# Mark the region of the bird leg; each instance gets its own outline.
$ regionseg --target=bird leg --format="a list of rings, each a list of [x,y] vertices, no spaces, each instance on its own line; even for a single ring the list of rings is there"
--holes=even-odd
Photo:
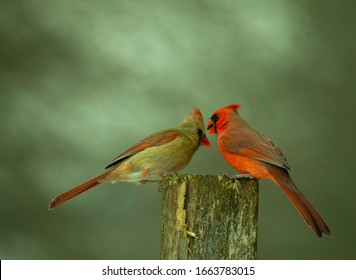
[[[240,184],[239,179],[253,179],[254,177],[249,174],[236,174],[234,175],[228,174],[224,172],[218,175],[225,176],[228,178],[234,180],[241,188],[241,182]]]
[[[230,179],[253,179],[254,177],[249,174],[237,174],[233,175],[223,172],[220,174],[219,175],[228,177]]]
[[[164,176],[171,174],[179,174],[176,172],[163,172],[156,175],[157,176],[161,177],[161,180],[157,180],[158,184],[158,192],[162,192],[162,186],[161,184]]]

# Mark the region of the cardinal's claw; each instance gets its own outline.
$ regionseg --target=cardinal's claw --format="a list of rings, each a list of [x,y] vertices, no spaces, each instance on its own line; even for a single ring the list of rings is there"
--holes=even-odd
[[[225,173],[223,173],[220,175],[228,177],[230,179],[253,179],[254,177],[249,174],[239,174],[233,175]]]

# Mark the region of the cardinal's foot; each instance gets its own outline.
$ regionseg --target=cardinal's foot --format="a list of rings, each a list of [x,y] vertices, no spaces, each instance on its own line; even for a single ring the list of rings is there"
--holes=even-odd
[[[249,174],[239,174],[233,175],[225,173],[221,173],[220,175],[228,177],[230,179],[253,179],[254,177]]]

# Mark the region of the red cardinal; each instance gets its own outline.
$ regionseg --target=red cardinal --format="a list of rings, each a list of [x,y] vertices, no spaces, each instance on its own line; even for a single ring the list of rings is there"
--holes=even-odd
[[[144,139],[114,159],[112,163],[107,166],[107,171],[96,177],[54,198],[49,205],[49,210],[58,206],[95,186],[105,182],[115,182],[119,181],[134,182],[140,182],[157,181],[161,175],[168,173],[175,172],[184,168],[189,162],[200,145],[207,146],[211,146],[204,132],[204,124],[201,112],[195,107],[193,112],[184,119],[180,124],[173,127],[156,133]]]
[[[317,236],[321,237],[323,233],[327,235],[331,234],[330,230],[323,220],[307,199],[296,186],[289,175],[290,166],[280,149],[267,137],[252,127],[241,117],[237,111],[241,105],[238,104],[232,104],[216,111],[211,117],[207,125],[208,134],[216,133],[218,136],[218,143],[220,151],[226,161],[242,174],[249,174],[255,178],[268,178],[281,187],[306,222],[313,230]]]

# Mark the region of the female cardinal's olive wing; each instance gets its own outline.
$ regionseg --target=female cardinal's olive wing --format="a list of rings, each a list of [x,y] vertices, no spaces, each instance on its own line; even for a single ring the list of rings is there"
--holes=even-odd
[[[222,133],[220,140],[221,143],[226,150],[246,157],[264,162],[289,170],[290,166],[286,158],[278,147],[267,137],[258,131],[250,127],[246,128],[237,128],[229,129],[225,131],[227,133]]]
[[[112,163],[109,164],[106,168],[106,169],[111,167],[134,155],[135,154],[148,148],[155,146],[159,146],[168,143],[172,141],[180,136],[179,132],[175,130],[167,130],[159,132],[158,132],[147,137],[142,140],[138,143],[121,154],[114,159]]]

